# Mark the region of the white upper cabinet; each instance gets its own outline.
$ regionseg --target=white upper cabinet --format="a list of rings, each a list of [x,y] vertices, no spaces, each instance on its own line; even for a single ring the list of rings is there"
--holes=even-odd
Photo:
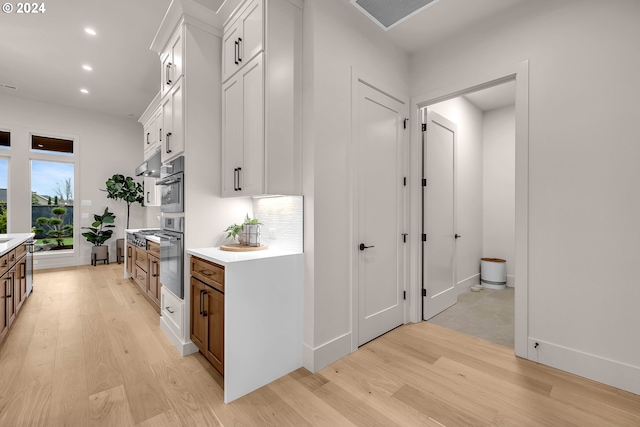
[[[154,154],[160,147],[162,120],[161,114],[162,110],[158,107],[144,125],[144,139],[143,143],[144,147],[144,160],[146,160]]]
[[[161,61],[161,94],[164,96],[176,83],[183,74],[183,65],[184,39],[182,33],[182,27],[179,27],[178,29],[172,37],[160,57]]]
[[[156,178],[150,177],[143,177],[144,197],[144,206],[160,206],[160,193],[159,186],[155,186]]]
[[[264,140],[263,59],[262,54],[251,61],[230,79],[223,84],[222,92],[223,102],[223,137],[224,143],[222,149],[223,163],[222,196],[233,196],[263,194]]]
[[[255,57],[259,53],[263,50],[264,27],[263,8],[264,0],[249,0],[239,10],[235,17],[231,19],[225,27],[223,39],[223,73],[222,80],[226,81],[241,68]]]
[[[238,12],[228,20],[223,37],[222,132],[222,185],[221,192],[223,197],[269,195],[301,195],[301,38],[302,8],[290,0],[248,0],[237,8]]]
[[[183,153],[185,148],[184,131],[184,114],[183,79],[179,79],[173,86],[169,93],[162,98],[161,104],[162,126],[161,160],[163,164]]]

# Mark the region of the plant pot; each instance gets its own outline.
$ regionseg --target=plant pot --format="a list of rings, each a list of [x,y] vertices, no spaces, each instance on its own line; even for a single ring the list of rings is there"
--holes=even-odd
[[[245,222],[242,234],[244,234],[244,241],[243,245],[250,246],[256,246],[254,247],[260,246],[260,225],[254,224],[246,224]]]
[[[93,246],[91,256],[91,264],[96,267],[97,261],[102,261],[108,264],[109,262],[109,257],[108,246],[104,245],[99,246]]]

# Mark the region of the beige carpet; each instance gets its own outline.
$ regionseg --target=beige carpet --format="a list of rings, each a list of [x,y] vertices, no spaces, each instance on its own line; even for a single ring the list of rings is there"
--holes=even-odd
[[[512,348],[514,347],[514,288],[508,288],[504,290],[496,290],[484,289],[478,292],[468,291],[458,296],[458,303],[430,319],[429,322],[501,345]]]

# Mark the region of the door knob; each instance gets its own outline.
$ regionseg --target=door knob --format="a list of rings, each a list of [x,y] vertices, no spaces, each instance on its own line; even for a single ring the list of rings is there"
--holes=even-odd
[[[359,249],[362,251],[368,248],[373,248],[374,246],[375,245],[367,246],[363,243],[362,243],[359,245]]]
[[[455,239],[461,238],[459,237],[463,237],[461,235],[455,234],[454,238],[455,236]]]

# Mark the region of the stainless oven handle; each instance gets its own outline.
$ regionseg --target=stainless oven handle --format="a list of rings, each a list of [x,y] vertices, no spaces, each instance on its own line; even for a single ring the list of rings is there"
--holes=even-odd
[[[155,233],[155,236],[169,240],[173,241],[178,240],[182,240],[182,237],[180,236],[176,236],[160,233]]]
[[[157,181],[156,184],[157,185],[168,185],[176,183],[180,183],[182,180],[182,178],[181,177],[177,177],[175,178],[171,178]]]

